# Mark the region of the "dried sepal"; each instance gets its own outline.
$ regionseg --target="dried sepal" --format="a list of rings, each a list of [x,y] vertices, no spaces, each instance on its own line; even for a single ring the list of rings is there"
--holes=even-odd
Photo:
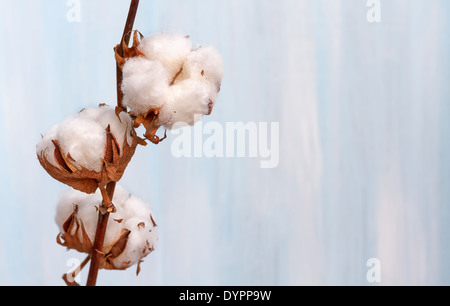
[[[155,220],[154,219],[153,214],[150,214],[150,220],[152,221],[153,227],[157,227],[157,224]]]
[[[66,157],[64,155],[59,142],[58,140],[52,140],[52,144],[53,143],[55,147],[54,156],[56,161],[62,169],[64,169],[69,172],[72,173],[77,171],[77,169],[72,163],[74,162],[73,157],[72,159],[69,152]]]
[[[115,259],[123,253],[127,245],[128,239],[131,232],[131,231],[124,229],[120,237],[110,248],[110,249],[104,256],[100,262],[100,269],[115,270],[123,270],[127,268],[129,267],[117,267],[113,264],[113,260]]]
[[[86,169],[82,167],[82,169],[75,172],[70,172],[66,169],[61,167],[57,167],[52,164],[45,158],[44,154],[38,154],[38,158],[43,168],[55,179],[77,190],[90,194],[94,193],[98,187],[98,180],[97,182],[98,173]]]
[[[138,145],[145,146],[147,146],[148,145],[145,139],[138,137]]]
[[[135,129],[141,125],[143,125],[146,131],[144,135],[145,138],[154,144],[158,144],[167,138],[167,130],[164,135],[163,139],[156,135],[156,134],[161,127],[161,123],[160,125],[159,120],[160,109],[151,109],[144,115],[140,115],[135,118],[134,125]]]
[[[210,99],[209,98],[208,108],[208,112],[205,114],[208,116],[210,116],[212,113],[214,106],[215,103]]]
[[[83,222],[78,218],[78,206],[75,206],[73,212],[63,225],[63,232],[57,235],[57,243],[69,249],[74,249],[80,252],[90,254],[92,251],[92,244],[90,239],[86,232]]]
[[[140,276],[139,275],[141,271],[141,263],[143,263],[143,260],[140,260],[137,265],[136,276]]]
[[[115,53],[115,56],[118,66],[122,69],[127,59],[138,56],[140,56],[141,57],[145,55],[137,48],[139,46],[140,42],[144,37],[139,31],[134,31],[132,48],[131,46],[130,48],[126,42],[126,38],[125,36],[121,44],[116,46],[114,49]],[[131,32],[127,34],[128,36],[132,33]],[[120,51],[122,51],[122,54],[120,54]]]

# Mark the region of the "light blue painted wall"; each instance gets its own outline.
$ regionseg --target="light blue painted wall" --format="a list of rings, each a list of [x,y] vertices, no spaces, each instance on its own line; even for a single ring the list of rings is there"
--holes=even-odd
[[[171,140],[138,151],[121,183],[133,193],[149,201],[159,221],[160,248],[145,261],[141,275],[137,278],[134,270],[123,272],[100,272],[99,284],[119,285],[366,285],[366,261],[375,256],[382,263],[382,284],[450,284],[450,225],[450,89],[450,45],[449,2],[444,0],[382,0],[382,22],[373,24],[366,21],[366,0],[226,0],[142,0],[135,27],[145,34],[165,30],[175,30],[191,35],[194,41],[216,46],[224,56],[226,69],[221,95],[213,114],[204,122],[280,122],[280,163],[277,169],[260,169],[258,159],[238,159],[174,158],[171,154]],[[74,252],[67,252],[56,243],[57,228],[53,221],[58,194],[65,190],[64,186],[52,180],[41,168],[35,156],[35,146],[41,134],[73,112],[102,103],[115,104],[115,69],[112,48],[120,38],[128,8],[128,1],[111,0],[81,1],[81,23],[68,23],[66,0],[5,0],[0,2],[0,143],[2,212],[0,216],[0,285],[58,285],[70,258],[84,258]]]

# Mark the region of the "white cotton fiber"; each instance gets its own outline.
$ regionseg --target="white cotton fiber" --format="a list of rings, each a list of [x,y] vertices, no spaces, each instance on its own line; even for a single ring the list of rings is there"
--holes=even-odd
[[[74,166],[80,169],[80,165],[92,171],[100,171],[102,158],[103,158],[106,141],[105,130],[95,122],[76,116],[71,116],[61,123],[52,127],[48,133],[41,139],[37,146],[37,154],[43,153],[44,157],[53,165],[57,167],[59,166],[55,159],[54,155],[55,147],[52,141],[57,139],[66,157],[70,152],[70,156],[75,161]]]
[[[126,201],[121,204],[122,212],[125,219],[128,219],[133,217],[134,216],[148,216],[152,213],[151,212],[145,203],[145,202],[135,196],[131,195],[130,195]]]
[[[132,119],[125,113],[120,114],[120,121],[114,112],[116,111],[109,107],[103,106],[98,108],[86,109],[75,115],[68,118],[60,124],[53,126],[37,145],[37,153],[42,155],[53,165],[57,167],[59,166],[54,156],[55,147],[53,143],[53,139],[58,141],[65,157],[70,156],[72,165],[80,170],[83,167],[91,171],[100,172],[102,167],[105,150],[106,140],[106,129],[109,125],[113,134],[117,140],[121,150],[124,143],[125,136],[127,133],[127,141],[130,146],[132,142],[131,132],[132,126]]]
[[[217,98],[224,72],[224,63],[218,51],[212,47],[202,47],[192,50],[192,42],[186,36],[175,34],[161,34],[149,35],[143,39],[138,48],[145,56],[135,57],[128,60],[123,67],[123,76],[122,90],[124,94],[124,104],[129,108],[132,115],[147,115],[150,111],[159,110],[158,124],[170,129],[178,123],[192,125],[204,115],[210,115]]]
[[[125,249],[122,254],[113,260],[113,262],[116,268],[126,268],[140,262],[141,260],[155,249],[158,238],[158,234],[155,228],[154,218],[147,204],[140,199],[131,195],[122,187],[118,185],[115,190],[114,196],[112,201],[116,207],[117,213],[111,213],[108,220],[107,229],[105,236],[103,252],[108,253],[115,244],[121,237],[125,230],[131,231]],[[76,210],[77,217],[83,224],[87,235],[93,245],[95,237],[98,219],[98,208],[102,201],[102,197],[99,191],[94,194],[90,195],[74,190],[69,190],[60,196],[57,207],[57,211],[55,219],[62,235],[64,232],[63,225]],[[69,233],[68,234],[73,235],[76,233]]]
[[[114,135],[118,143],[122,153],[123,146],[125,138],[125,133],[127,136],[127,142],[130,147],[133,141],[133,138],[131,133],[133,125],[133,122],[130,116],[126,112],[121,112],[118,118],[114,109],[108,106],[101,106],[97,108],[88,108],[81,111],[78,115],[81,118],[85,118],[89,120],[93,121],[97,123],[105,130],[109,125],[112,134]]]
[[[128,219],[124,224],[124,228],[131,231],[125,251],[112,261],[116,267],[128,267],[139,263],[141,259],[151,253],[155,249],[158,238],[157,233],[151,221],[147,218],[133,217],[135,218]]]
[[[152,61],[142,57],[136,57],[128,60],[124,66],[123,71],[123,75],[122,90],[124,94],[123,104],[131,109],[133,115],[144,114],[151,109],[159,109],[163,104],[165,95],[167,94],[171,77],[169,74],[169,70],[160,62],[156,61]]]
[[[169,33],[156,33],[145,37],[137,48],[145,55],[145,57],[151,61],[158,61],[165,65],[169,70],[170,74],[172,77],[177,74],[182,67],[187,56],[192,50],[192,43],[190,39],[184,35]]]
[[[204,115],[209,114],[217,96],[217,92],[214,85],[205,81],[188,79],[171,86],[166,102],[161,110],[159,119],[161,124],[170,130],[175,124],[183,124],[192,125]]]
[[[58,139],[63,152],[67,155],[69,153],[73,160],[89,170],[92,170],[98,172],[101,170],[102,160],[104,155],[106,140],[105,133],[105,129],[100,125],[94,121],[77,117],[66,121],[61,124],[58,131]]]
[[[215,84],[218,89],[221,84],[224,73],[224,63],[222,57],[214,47],[202,47],[198,49],[189,53],[184,64],[182,73],[181,74],[179,80],[189,79],[204,80],[209,81]]]

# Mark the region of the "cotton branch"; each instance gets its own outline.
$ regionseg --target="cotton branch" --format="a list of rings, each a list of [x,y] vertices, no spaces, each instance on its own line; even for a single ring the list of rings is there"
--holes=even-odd
[[[110,212],[105,212],[100,208],[97,227],[96,234],[93,246],[93,249],[91,257],[91,264],[90,268],[87,282],[87,286],[95,286],[96,284],[100,262],[102,255],[104,240],[106,234],[106,230]],[[102,205],[104,206],[106,202],[113,197],[116,185],[116,182],[111,182],[106,186],[107,195],[106,195],[109,199],[104,199]]]
[[[91,257],[91,264],[87,282],[87,286],[95,286],[96,284],[102,252],[107,225],[110,213],[101,209],[100,208],[96,234]],[[129,43],[130,35],[131,31],[132,31],[139,4],[139,0],[132,0],[131,3],[121,42],[119,44],[117,51],[119,55],[123,55],[122,42]],[[117,65],[117,99],[117,106],[126,111],[126,108],[122,105],[123,95],[121,90],[122,76],[122,69]],[[106,188],[106,196],[104,193],[102,206],[108,205],[108,197],[111,202],[113,198],[116,182],[110,182]]]
[[[122,39],[117,47],[117,51],[120,56],[123,56],[123,51],[122,42],[125,42],[125,45],[129,43],[134,24],[135,19],[137,12],[139,4],[139,0],[132,0],[128,16],[122,37]],[[122,102],[123,98],[123,94],[121,89],[121,85],[123,77],[122,69],[116,64],[117,85],[117,89],[118,107],[119,107],[126,111],[126,107],[123,106]]]

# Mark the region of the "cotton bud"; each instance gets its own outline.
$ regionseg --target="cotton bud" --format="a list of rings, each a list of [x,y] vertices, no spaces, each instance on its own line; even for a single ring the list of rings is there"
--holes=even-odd
[[[222,58],[214,47],[199,47],[193,48],[192,42],[188,36],[161,33],[149,35],[139,42],[136,32],[134,36],[133,48],[124,47],[128,56],[124,58],[118,57],[118,62],[123,68],[123,80],[121,88],[124,95],[123,104],[130,109],[130,114],[135,117],[135,127],[143,124],[146,129],[145,137],[156,144],[161,141],[156,135],[157,130],[162,126],[169,130],[181,124],[193,125],[196,121],[204,115],[210,115],[215,104],[220,89],[224,71],[224,64]]]
[[[118,111],[106,106],[101,106],[97,108],[86,109],[55,126],[43,137],[37,146],[37,156],[44,169],[55,179],[70,186],[75,189],[89,194],[94,193],[99,187],[103,190],[107,183],[119,181],[134,153],[138,143],[138,138],[133,127],[132,119],[127,113]]]
[[[117,211],[111,214],[108,221],[100,263],[100,269],[115,270],[124,270],[137,264],[140,272],[140,264],[146,256],[153,252],[156,247],[158,239],[155,219],[147,204],[138,198],[129,194],[123,187],[117,185],[113,199]],[[100,192],[89,195],[74,190],[70,190],[61,195],[58,203],[56,216],[55,220],[60,230],[57,241],[62,246],[84,253],[91,254],[95,238],[97,222],[97,208],[102,199]]]

